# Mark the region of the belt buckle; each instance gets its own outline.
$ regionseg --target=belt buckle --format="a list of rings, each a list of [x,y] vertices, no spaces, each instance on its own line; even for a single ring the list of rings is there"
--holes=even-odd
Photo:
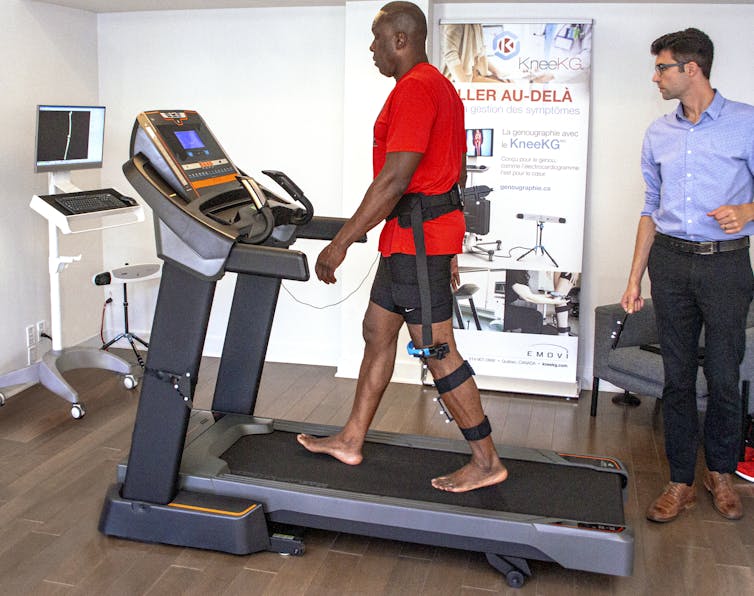
[[[710,242],[705,242],[698,245],[700,249],[702,248],[705,249],[700,251],[696,254],[708,255],[715,254],[718,250],[718,241],[708,241]]]

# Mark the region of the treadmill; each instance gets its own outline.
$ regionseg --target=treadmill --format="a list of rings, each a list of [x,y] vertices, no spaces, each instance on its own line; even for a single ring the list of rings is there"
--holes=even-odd
[[[517,588],[531,575],[527,560],[552,561],[567,568],[623,576],[632,574],[634,534],[625,521],[623,506],[627,482],[627,471],[618,459],[497,445],[510,476],[503,484],[458,494],[433,489],[429,479],[466,463],[469,451],[465,441],[369,431],[362,465],[349,467],[325,455],[309,453],[295,441],[298,432],[324,436],[338,431],[335,427],[255,417],[254,410],[281,280],[307,281],[309,274],[306,255],[290,248],[297,238],[330,240],[344,223],[343,219],[314,216],[312,205],[298,186],[280,171],[265,171],[289,196],[277,194],[237,169],[197,112],[186,110],[141,112],[134,123],[129,160],[122,169],[131,184],[153,210],[157,251],[164,263],[129,458],[117,468],[117,482],[108,489],[98,528],[109,536],[245,554],[266,550],[302,555],[305,547],[298,528],[315,528],[480,552]],[[230,271],[237,276],[211,411],[191,410],[216,282]]]

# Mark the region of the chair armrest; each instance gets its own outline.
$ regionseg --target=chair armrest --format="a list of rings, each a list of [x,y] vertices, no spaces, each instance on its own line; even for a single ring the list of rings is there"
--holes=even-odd
[[[600,377],[601,372],[607,367],[607,361],[613,342],[611,335],[617,321],[623,321],[625,312],[619,303],[612,304],[595,307],[595,324],[593,368],[595,377]],[[643,309],[628,316],[623,326],[617,347],[639,346],[658,342],[657,330],[652,300],[646,300]]]

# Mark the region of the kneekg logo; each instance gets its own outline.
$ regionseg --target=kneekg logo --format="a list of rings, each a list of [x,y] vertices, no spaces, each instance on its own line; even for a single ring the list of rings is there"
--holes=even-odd
[[[503,31],[494,38],[492,46],[493,45],[495,55],[504,60],[509,60],[517,56],[520,51],[520,44],[517,36],[511,32]]]

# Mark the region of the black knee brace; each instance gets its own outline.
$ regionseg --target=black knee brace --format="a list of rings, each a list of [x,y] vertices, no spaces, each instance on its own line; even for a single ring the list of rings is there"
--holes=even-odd
[[[461,366],[447,376],[435,380],[435,385],[439,393],[442,394],[449,392],[458,387],[475,374],[473,369],[467,360]]]
[[[569,304],[561,305],[556,306],[555,310],[556,314],[556,318],[557,320],[557,315],[564,312],[569,313],[571,309],[570,303]],[[559,333],[566,333],[570,332],[570,327],[567,323],[567,317],[565,326],[561,326],[559,320],[558,322],[557,329]]]
[[[477,426],[469,428],[459,428],[464,437],[468,441],[477,441],[485,438],[491,434],[491,426],[487,416],[485,416],[482,422]]]
[[[441,397],[442,394],[449,392],[461,385],[475,374],[473,369],[467,360],[463,364],[447,376],[435,380],[435,386],[440,394],[435,399],[442,413],[446,419],[446,423],[452,422],[454,418],[446,407]]]
[[[446,376],[439,379],[435,380],[435,386],[440,394],[446,393],[458,387],[475,374],[473,369],[468,361],[464,361],[462,365],[453,372]],[[491,426],[486,415],[482,422],[476,426],[469,428],[459,428],[462,434],[467,441],[477,441],[485,438],[491,434]],[[449,422],[453,420],[443,403],[441,397],[436,398],[442,412],[446,417],[446,421]]]

